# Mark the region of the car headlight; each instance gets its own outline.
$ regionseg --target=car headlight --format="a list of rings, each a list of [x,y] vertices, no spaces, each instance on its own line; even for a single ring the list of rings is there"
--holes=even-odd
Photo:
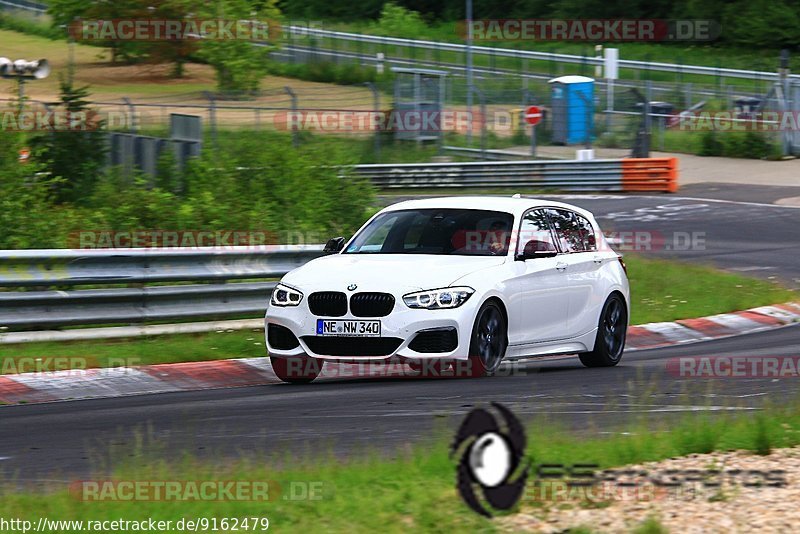
[[[446,309],[460,307],[474,293],[474,289],[465,286],[463,287],[454,287],[423,291],[411,293],[403,296],[403,300],[407,306],[411,308],[432,309]]]
[[[300,291],[280,283],[273,289],[270,304],[281,307],[296,306],[302,301],[303,295]]]

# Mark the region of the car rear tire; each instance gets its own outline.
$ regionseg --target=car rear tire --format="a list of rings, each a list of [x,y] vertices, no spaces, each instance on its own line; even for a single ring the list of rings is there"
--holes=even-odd
[[[625,301],[619,294],[613,293],[607,300],[603,307],[600,317],[594,348],[591,352],[582,353],[578,356],[585,367],[609,367],[617,365],[621,359],[624,350],[628,318]]]
[[[315,379],[321,372],[325,362],[309,356],[291,357],[280,357],[270,356],[270,360],[273,370],[278,378],[284,382],[294,384],[304,384],[309,383]]]
[[[490,300],[481,307],[476,317],[472,332],[468,361],[459,360],[453,363],[454,373],[457,377],[468,378],[474,378],[492,375],[499,367],[505,355],[507,344],[507,322],[499,304]]]

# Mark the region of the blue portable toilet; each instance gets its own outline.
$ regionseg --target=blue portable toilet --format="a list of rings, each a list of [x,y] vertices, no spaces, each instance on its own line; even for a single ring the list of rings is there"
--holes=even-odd
[[[588,77],[576,75],[568,75],[552,79],[548,82],[551,86],[551,109],[553,142],[561,144],[577,144],[585,142],[593,130],[594,110],[594,79]]]

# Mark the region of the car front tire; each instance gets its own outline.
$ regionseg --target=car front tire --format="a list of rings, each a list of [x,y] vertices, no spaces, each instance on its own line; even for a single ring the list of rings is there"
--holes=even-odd
[[[489,300],[478,311],[472,332],[468,360],[453,362],[454,374],[459,377],[466,378],[474,378],[492,375],[499,367],[505,354],[507,346],[507,322],[505,316],[498,303]]]
[[[600,317],[594,348],[591,352],[582,353],[578,356],[585,367],[609,367],[617,365],[621,359],[624,350],[628,318],[626,304],[621,295],[614,293],[607,300],[603,307]]]
[[[294,357],[282,357],[270,356],[270,360],[273,370],[278,378],[284,382],[294,384],[304,384],[309,383],[315,379],[321,372],[324,365],[324,361],[314,358],[306,356]]]

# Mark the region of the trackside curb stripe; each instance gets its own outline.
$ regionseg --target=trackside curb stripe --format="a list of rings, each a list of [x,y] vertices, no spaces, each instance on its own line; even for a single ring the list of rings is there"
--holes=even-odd
[[[0,403],[13,404],[116,397],[145,394],[264,385],[278,382],[267,357],[149,365],[145,366],[31,373],[0,376]],[[759,307],[744,311],[701,318],[629,326],[626,350],[633,351],[728,337],[776,328],[800,322],[800,307],[795,302],[779,305]],[[320,376],[347,376],[332,370]],[[377,370],[374,376],[391,376],[382,374]]]

